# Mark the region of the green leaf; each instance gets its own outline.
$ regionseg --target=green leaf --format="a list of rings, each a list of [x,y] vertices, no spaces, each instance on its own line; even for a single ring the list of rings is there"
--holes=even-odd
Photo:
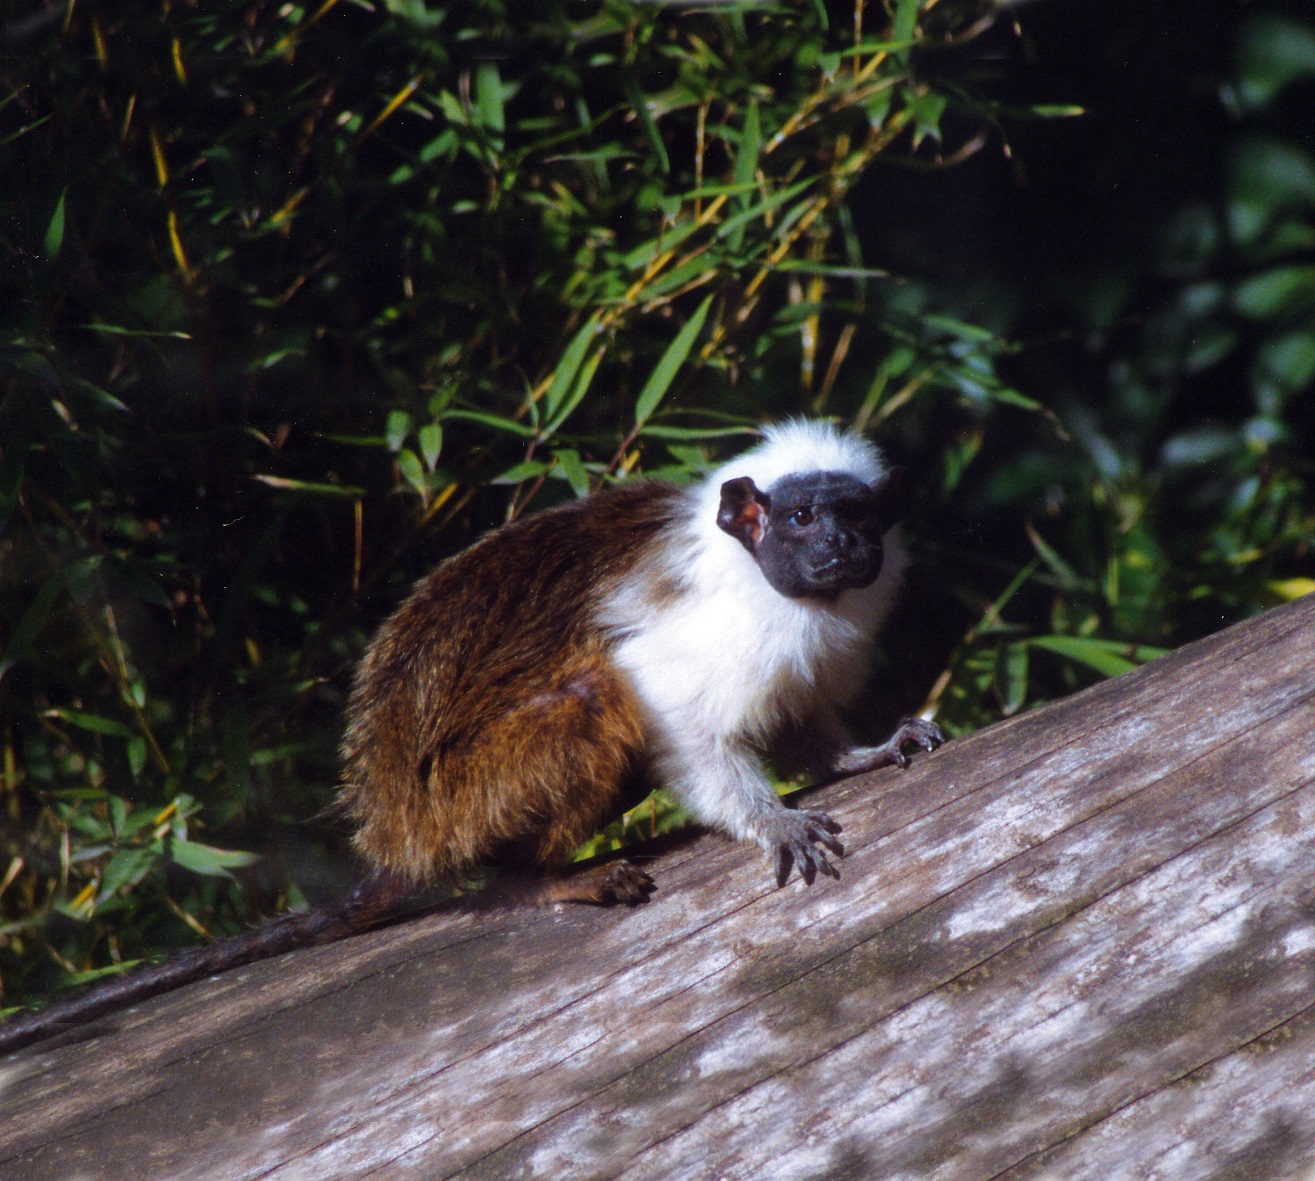
[[[912,41],[914,36],[919,0],[897,0],[895,14],[891,30],[891,40],[898,43],[907,43]]]
[[[1028,643],[1085,665],[1109,677],[1117,676],[1135,669],[1138,665],[1163,655],[1168,650],[1151,646],[1127,644],[1117,641],[1067,636],[1052,635],[1032,638]]]
[[[67,187],[61,194],[47,228],[44,238],[44,251],[47,257],[53,259],[59,255],[64,235],[65,221],[65,204]]]
[[[135,736],[128,739],[126,745],[129,764],[131,772],[134,778],[139,778],[146,765],[147,759],[147,745],[145,739],[140,736]]]
[[[761,216],[793,198],[814,184],[814,179],[810,178],[789,186],[785,189],[773,194],[756,204],[724,220],[717,229],[717,237],[727,237],[733,234],[738,227]],[[778,226],[777,233],[783,228]]]
[[[947,105],[947,100],[944,96],[934,92],[928,92],[908,97],[908,107],[914,116],[915,124],[913,135],[913,146],[917,148],[925,138],[930,137],[940,144],[941,139],[940,122]]]
[[[648,102],[632,77],[626,76],[626,92],[632,109],[640,122],[661,170],[665,174],[670,174],[670,162],[660,133],[653,119]]]
[[[386,422],[385,431],[385,439],[390,450],[396,452],[400,450],[410,432],[412,423],[411,416],[405,411],[396,409],[389,412]]]
[[[1294,312],[1315,302],[1315,266],[1284,266],[1274,268],[1239,283],[1234,296],[1234,305],[1245,315],[1258,319],[1272,318],[1286,312]]]
[[[67,976],[62,982],[63,987],[72,988],[87,984],[105,978],[118,975],[142,963],[143,959],[130,959],[107,965],[99,968],[73,973]]]
[[[166,331],[138,330],[130,329],[115,325],[100,323],[91,323],[80,326],[86,329],[107,334],[134,337],[155,337],[188,340],[192,339],[190,334],[182,331]]]
[[[671,343],[646,383],[636,403],[635,412],[636,427],[641,427],[652,414],[669,388],[678,371],[685,361],[698,335],[701,331],[715,295],[709,294],[702,302]]]
[[[478,63],[476,70],[476,94],[475,109],[482,125],[500,137],[505,130],[505,117],[503,88],[498,66],[496,61],[486,60]]]
[[[23,614],[13,632],[0,665],[0,678],[25,657],[44,626],[55,600],[64,584],[63,575],[57,574],[47,579]]]
[[[170,843],[170,853],[174,862],[186,869],[204,876],[231,877],[227,870],[251,865],[260,859],[258,855],[248,852],[224,850],[196,842],[175,838]]]
[[[442,441],[442,429],[440,424],[434,423],[428,423],[418,429],[417,435],[419,446],[427,469],[432,472],[436,465],[441,451]]]
[[[109,719],[79,711],[56,707],[45,711],[43,716],[55,717],[86,731],[123,738],[131,738],[135,733],[122,723]]]
[[[551,420],[570,388],[598,329],[598,315],[595,314],[578,330],[565,351],[554,372],[552,380],[544,396],[546,415]]]
[[[1073,568],[1030,524],[1027,528],[1028,536],[1033,546],[1046,565],[1055,576],[1061,588],[1069,591],[1081,586],[1081,579]]]
[[[544,431],[544,438],[553,435],[567,419],[583,399],[589,388],[602,359],[604,350],[600,348],[590,356],[581,370],[570,395],[557,414],[548,424]]]
[[[515,420],[483,412],[463,410],[446,410],[443,415],[444,421],[453,420],[470,422],[516,435],[522,438],[531,438],[535,435],[533,429]]]
[[[140,559],[132,557],[121,557],[109,554],[103,568],[140,600],[169,610],[173,608],[168,596]]]
[[[553,455],[557,462],[557,469],[567,481],[575,495],[582,498],[590,493],[590,480],[579,453],[572,449],[554,450]]]
[[[506,485],[519,483],[527,479],[536,477],[547,471],[550,465],[546,461],[530,460],[512,466],[490,481],[494,485]]]
[[[127,819],[128,811],[128,804],[122,797],[115,795],[109,795],[107,803],[112,831],[117,835],[121,834]],[[135,740],[129,740],[130,743]]]
[[[734,168],[733,181],[736,186],[745,186],[750,189],[755,182],[761,141],[760,116],[757,102],[751,100],[747,109]]]
[[[427,477],[420,460],[414,452],[408,448],[404,448],[397,454],[398,465],[402,475],[412,487],[416,491],[423,497],[427,497],[429,489]]]
[[[137,884],[148,874],[161,856],[150,846],[119,849],[103,869],[97,902],[105,901],[117,892]]]
[[[648,438],[664,440],[694,440],[715,439],[758,434],[757,428],[749,426],[733,426],[713,428],[690,428],[667,425],[656,425],[650,424],[644,426],[641,433]]]
[[[1241,39],[1239,96],[1245,109],[1258,109],[1267,105],[1278,92],[1292,81],[1315,74],[1315,30],[1308,24],[1285,18],[1275,13],[1254,15],[1245,25]]]
[[[1012,642],[1004,645],[1000,651],[997,663],[997,685],[1003,705],[1003,714],[1010,716],[1017,712],[1025,702],[1028,682],[1029,662],[1028,645],[1024,642]]]

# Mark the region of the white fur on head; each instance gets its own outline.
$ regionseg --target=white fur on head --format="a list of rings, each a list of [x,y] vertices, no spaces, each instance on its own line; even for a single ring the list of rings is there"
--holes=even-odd
[[[885,473],[886,467],[877,448],[861,436],[841,432],[829,422],[793,419],[766,428],[764,442],[722,465],[711,474],[704,488],[705,499],[719,504],[721,484],[731,479],[748,476],[760,491],[768,492],[773,484],[786,475],[824,471],[849,473],[871,486]],[[715,524],[716,511],[714,507],[711,519]]]
[[[792,421],[769,428],[763,443],[723,465],[687,493],[687,512],[601,603],[600,623],[614,638],[613,656],[643,705],[650,753],[662,778],[700,818],[740,837],[764,838],[760,818],[780,805],[751,751],[788,721],[834,721],[834,710],[850,702],[866,678],[874,634],[891,607],[906,560],[896,532],[887,533],[882,573],[871,586],[844,591],[833,600],[789,599],[773,589],[744,545],[716,525],[722,483],[746,475],[765,493],[785,475],[822,471],[847,472],[872,485],[886,470],[879,452],[867,441],[822,422]]]

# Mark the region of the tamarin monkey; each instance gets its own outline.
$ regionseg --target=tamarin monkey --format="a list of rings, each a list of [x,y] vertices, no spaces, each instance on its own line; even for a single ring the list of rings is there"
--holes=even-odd
[[[866,680],[876,632],[893,604],[907,558],[890,521],[899,483],[872,444],[821,422],[793,421],[767,429],[765,441],[689,489],[640,479],[516,521],[437,566],[383,625],[358,668],[347,711],[342,803],[355,828],[354,845],[374,871],[340,908],[292,915],[0,1027],[0,1049],[32,1041],[120,1005],[237,964],[364,929],[389,914],[406,895],[487,862],[539,872],[528,899],[636,904],[655,888],[648,874],[623,861],[560,877],[575,847],[654,783],[667,787],[697,819],[772,854],[777,883],[784,886],[795,866],[810,885],[818,873],[838,878],[839,825],[822,810],[786,807],[766,776],[762,763],[823,778],[909,762],[905,747],[936,748],[944,739],[934,723],[907,718],[884,745],[855,748],[838,718]]]

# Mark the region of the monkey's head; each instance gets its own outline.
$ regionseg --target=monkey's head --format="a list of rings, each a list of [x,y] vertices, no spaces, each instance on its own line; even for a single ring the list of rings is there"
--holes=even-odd
[[[782,476],[765,492],[758,489],[753,480],[745,475],[722,483],[717,526],[742,543],[754,557],[769,585],[786,597],[833,599],[845,590],[867,587],[880,575],[883,558],[882,538],[886,529],[898,519],[896,504],[902,482],[900,471],[886,471],[870,486],[848,472],[818,471]]]

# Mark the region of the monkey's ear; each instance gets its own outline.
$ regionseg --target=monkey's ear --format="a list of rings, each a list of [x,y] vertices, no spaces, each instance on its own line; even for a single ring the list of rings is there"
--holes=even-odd
[[[899,467],[888,469],[871,487],[876,498],[879,518],[884,527],[888,528],[902,521],[907,514],[908,506],[907,502],[906,469]]]
[[[758,490],[750,477],[740,477],[722,483],[720,505],[717,517],[717,525],[724,531],[738,540],[753,554],[765,531],[767,516],[770,511],[770,497]]]

